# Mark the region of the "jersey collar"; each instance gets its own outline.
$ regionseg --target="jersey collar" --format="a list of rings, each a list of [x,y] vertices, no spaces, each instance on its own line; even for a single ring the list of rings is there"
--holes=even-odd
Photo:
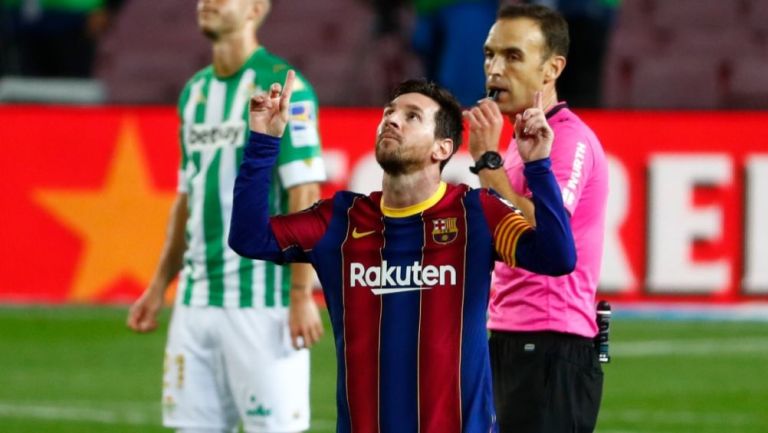
[[[418,214],[433,206],[443,198],[447,189],[447,185],[445,182],[441,181],[438,188],[434,194],[427,199],[419,203],[403,208],[393,208],[385,206],[382,201],[380,204],[381,210],[384,215],[388,217],[401,218]]]
[[[549,119],[556,115],[557,113],[563,109],[568,108],[568,105],[565,101],[558,103],[551,108],[545,115],[546,119]]]

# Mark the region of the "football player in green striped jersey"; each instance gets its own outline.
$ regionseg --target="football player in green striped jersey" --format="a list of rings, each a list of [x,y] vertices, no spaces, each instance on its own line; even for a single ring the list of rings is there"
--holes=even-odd
[[[283,82],[290,66],[258,43],[257,31],[272,6],[268,0],[197,0],[198,26],[212,43],[213,63],[190,78],[179,99],[181,158],[177,199],[172,209],[165,246],[155,274],[147,289],[129,310],[128,326],[139,333],[155,330],[166,289],[180,271],[179,284],[167,341],[163,386],[163,424],[180,432],[232,432],[241,422],[246,432],[295,432],[309,428],[309,348],[323,334],[319,314],[311,295],[314,278],[310,266],[301,264],[288,267],[241,258],[227,246],[234,182],[248,136],[248,102],[253,94],[267,91],[272,82]],[[317,99],[311,85],[299,74],[294,83],[288,130],[281,140],[278,164],[273,174],[270,208],[273,213],[293,212],[306,208],[319,198],[319,182],[326,180],[317,125]]]

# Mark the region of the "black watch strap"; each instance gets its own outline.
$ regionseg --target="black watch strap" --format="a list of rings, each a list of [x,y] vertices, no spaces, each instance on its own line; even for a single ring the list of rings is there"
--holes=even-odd
[[[478,174],[481,170],[485,169],[489,169],[494,170],[503,167],[503,160],[501,156],[498,152],[492,151],[487,151],[481,155],[479,159],[476,161],[474,166],[469,167],[470,171],[475,174]]]

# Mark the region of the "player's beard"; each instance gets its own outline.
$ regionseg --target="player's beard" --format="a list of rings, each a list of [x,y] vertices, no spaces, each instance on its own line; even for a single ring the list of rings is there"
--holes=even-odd
[[[387,148],[382,144],[382,138],[378,137],[375,156],[377,161],[385,173],[392,175],[399,175],[408,173],[413,171],[419,167],[419,161],[409,158],[409,155],[403,153],[402,142],[398,141],[398,145]]]
[[[211,13],[212,16],[208,16],[207,18],[198,18],[198,27],[202,34],[211,42],[216,42],[225,37],[227,33],[231,33],[233,30],[233,23],[225,17],[218,14],[214,15]]]
[[[204,28],[202,28],[201,31],[204,36],[210,41],[214,42],[218,40],[218,33],[212,30]]]
[[[201,32],[208,40],[212,42],[216,42],[220,37],[220,31],[210,18],[206,20],[198,18],[198,27]]]

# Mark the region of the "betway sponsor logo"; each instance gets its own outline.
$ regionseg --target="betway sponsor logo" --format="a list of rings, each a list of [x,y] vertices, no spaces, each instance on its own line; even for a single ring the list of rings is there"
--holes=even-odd
[[[389,266],[387,261],[382,261],[381,266],[372,266],[366,268],[363,264],[354,262],[350,264],[350,287],[371,287],[373,293],[378,295],[383,294],[429,289],[436,285],[456,285],[456,269],[450,265],[437,266],[433,265],[422,266],[418,261],[414,261],[412,265],[404,266]]]
[[[246,127],[245,122],[240,120],[216,124],[194,124],[186,125],[185,130],[185,139],[188,149],[192,151],[199,151],[207,149],[212,149],[224,147],[239,147],[245,145],[245,139]]]
[[[578,186],[582,176],[584,161],[586,150],[586,145],[578,141],[572,167],[572,171],[566,186],[563,188],[562,193],[563,200],[565,205],[569,206],[573,204]]]

